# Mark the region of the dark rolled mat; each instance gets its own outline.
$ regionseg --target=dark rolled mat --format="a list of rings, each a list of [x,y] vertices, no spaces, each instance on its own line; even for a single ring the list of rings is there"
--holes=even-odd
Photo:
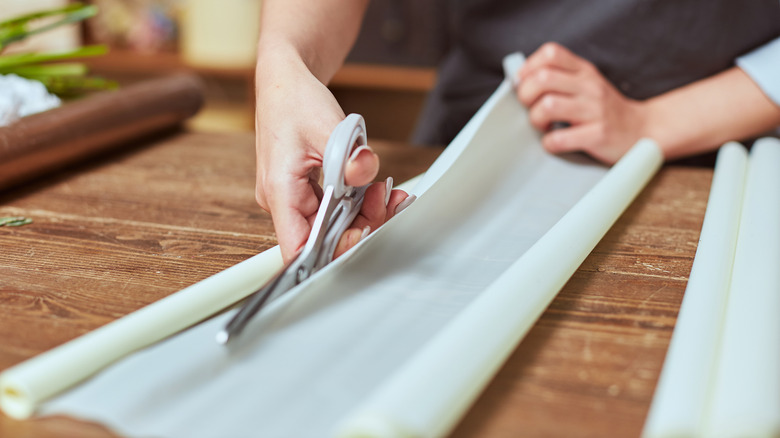
[[[181,74],[148,81],[125,87],[116,91],[107,91],[65,104],[61,107],[25,117],[8,126],[0,127],[0,191],[48,172],[156,132],[171,128],[197,113],[204,101],[203,83],[196,76]]]

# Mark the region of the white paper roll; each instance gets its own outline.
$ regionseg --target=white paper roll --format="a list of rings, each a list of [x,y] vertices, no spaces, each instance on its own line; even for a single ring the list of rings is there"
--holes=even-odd
[[[367,401],[345,420],[337,435],[341,437],[434,437],[446,435],[581,263],[663,163],[661,151],[652,140],[642,140],[589,192],[551,229],[454,320],[371,396]]]
[[[754,145],[749,160],[744,199],[721,346],[711,405],[704,430],[704,437],[780,437],[780,141],[776,139],[762,139]]]
[[[742,206],[747,166],[747,151],[739,143],[728,143],[719,150],[706,211],[696,254],[674,332],[643,433],[643,437],[650,438],[699,436],[709,399],[711,385],[715,374],[717,355],[720,343],[725,308],[728,295]]]
[[[239,301],[261,286],[282,267],[281,254],[277,246],[139,310],[7,370],[0,374],[0,406],[8,416],[18,419],[30,418],[39,403],[70,387],[132,352],[152,344],[192,325]]]

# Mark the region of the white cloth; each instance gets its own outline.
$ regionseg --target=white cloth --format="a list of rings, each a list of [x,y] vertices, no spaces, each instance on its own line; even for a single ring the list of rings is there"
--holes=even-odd
[[[49,93],[43,84],[37,81],[27,79],[11,74],[6,75],[0,75],[0,126],[5,126],[10,124],[22,117],[53,108],[58,107],[61,103],[60,99],[54,95]]]

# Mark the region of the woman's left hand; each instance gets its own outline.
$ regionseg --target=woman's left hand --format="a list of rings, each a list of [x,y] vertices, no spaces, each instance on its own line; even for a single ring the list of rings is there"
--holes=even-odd
[[[518,98],[529,110],[531,124],[544,133],[542,141],[544,148],[553,153],[582,151],[600,161],[611,164],[617,161],[642,135],[644,129],[645,109],[642,102],[630,99],[623,95],[589,62],[556,43],[546,43],[529,57],[519,72]],[[564,128],[550,129],[554,122],[566,122],[570,125]]]

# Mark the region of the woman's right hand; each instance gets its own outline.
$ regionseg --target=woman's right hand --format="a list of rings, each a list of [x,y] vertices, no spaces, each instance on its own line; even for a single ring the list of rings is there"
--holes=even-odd
[[[271,214],[284,261],[292,259],[306,242],[322,197],[322,190],[319,185],[324,150],[331,132],[346,117],[332,94],[309,70],[299,56],[279,52],[272,55],[265,53],[259,59],[256,75],[256,158],[257,162],[256,185],[256,198],[259,205]],[[339,243],[338,255],[354,245],[367,230],[375,230],[394,214],[397,207],[408,195],[395,189],[387,196],[386,183],[377,183],[367,193],[361,213]],[[367,184],[376,177],[379,167],[379,157],[369,148],[359,148],[354,151],[345,169],[345,183],[356,187]]]

